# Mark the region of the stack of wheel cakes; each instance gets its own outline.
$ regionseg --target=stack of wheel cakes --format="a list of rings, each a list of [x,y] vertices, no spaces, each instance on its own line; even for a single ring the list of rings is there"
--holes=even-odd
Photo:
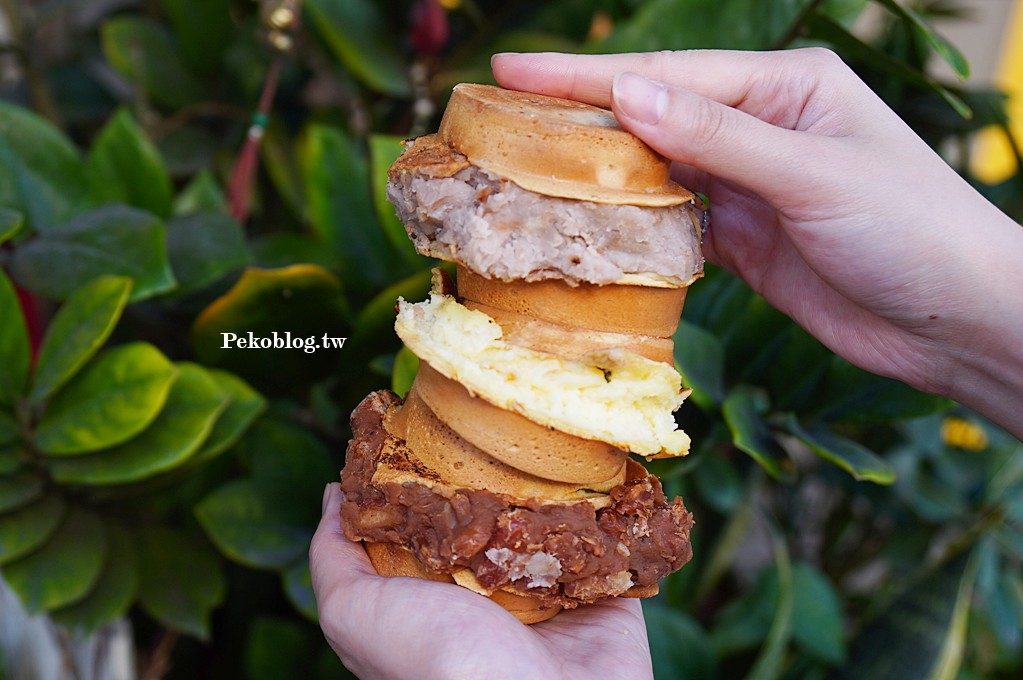
[[[700,244],[703,210],[694,195],[669,180],[669,162],[620,127],[610,112],[574,102],[465,83],[455,88],[437,134],[414,139],[389,171],[388,195],[420,253],[456,264],[455,283],[437,269],[430,299],[414,304],[399,299],[396,332],[421,361],[416,379],[404,401],[388,390],[371,393],[352,413],[353,436],[342,475],[341,527],[350,539],[363,540],[377,572],[453,582],[490,597],[527,623],[536,623],[564,609],[614,596],[643,597],[656,594],[658,581],[690,560],[692,518],[680,499],[667,500],[658,481],[628,454],[648,459],[686,455],[691,442],[672,417],[686,395],[673,362],[673,340],[688,285],[702,274]]]

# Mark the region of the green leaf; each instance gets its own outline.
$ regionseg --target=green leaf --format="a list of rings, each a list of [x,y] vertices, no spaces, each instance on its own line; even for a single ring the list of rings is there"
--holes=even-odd
[[[377,222],[370,199],[370,186],[366,160],[349,139],[340,129],[317,124],[308,129],[301,156],[309,218],[313,229],[322,240],[336,251],[344,280],[362,289],[380,288],[390,280],[394,254],[387,238]]]
[[[127,302],[133,281],[125,277],[100,277],[74,292],[56,314],[47,329],[40,348],[29,397],[31,403],[38,404],[64,385],[99,349],[111,334]]]
[[[86,162],[86,167],[90,180],[91,194],[96,204],[111,203],[122,203],[142,209],[163,218],[170,217],[173,197],[171,180],[164,162],[158,151],[127,110],[122,108],[115,113],[99,133],[92,146]]]
[[[811,0],[778,0],[768,3],[757,0],[652,0],[640,5],[638,10],[629,18],[616,24],[614,31],[605,41],[588,46],[588,51],[615,52],[648,51],[671,49],[718,48],[760,50],[778,47],[781,40],[789,35],[793,26]]]
[[[19,508],[41,497],[45,489],[45,478],[38,474],[27,470],[22,470],[10,475],[0,476],[0,514]]]
[[[839,435],[822,426],[803,428],[798,422],[796,416],[791,414],[787,423],[787,430],[802,441],[816,454],[847,471],[858,481],[867,481],[879,484],[892,484],[896,477],[894,468],[886,461],[862,445]]]
[[[919,33],[935,51],[951,68],[958,77],[965,80],[970,74],[970,67],[968,62],[961,52],[945,38],[936,32],[932,26],[910,7],[899,3],[894,0],[877,0]]]
[[[674,351],[675,361],[683,377],[683,384],[694,389],[691,399],[698,405],[707,410],[713,409],[723,401],[725,393],[724,384],[724,348],[716,337],[699,326],[682,319],[674,336]]]
[[[139,548],[140,582],[139,598],[143,607],[151,616],[170,628],[205,640],[209,640],[211,611],[225,598],[226,586],[221,564],[215,552],[203,542],[183,533],[155,526],[146,527],[137,533],[135,545]]]
[[[66,483],[95,484],[118,484],[138,481],[172,469],[182,464],[197,452],[212,431],[215,421],[228,404],[228,397],[201,366],[181,362],[178,367],[180,373],[170,390],[163,408],[156,419],[139,435],[118,446],[88,455],[50,461],[53,478]]]
[[[969,599],[976,572],[967,566],[968,557],[964,554],[916,581],[866,626],[850,647],[850,661],[831,677],[835,680],[852,680],[862,678],[874,680],[942,680],[953,677],[964,642],[965,620],[969,610]]]
[[[43,546],[25,557],[4,565],[4,578],[11,589],[19,595],[27,611],[31,614],[58,608],[82,599],[98,581],[108,550],[106,532],[99,517],[84,509],[75,507],[69,510],[53,535]]]
[[[88,184],[83,162],[75,145],[57,128],[40,116],[28,110],[4,101],[0,101],[0,204],[21,211],[30,227],[39,231],[65,221],[86,207],[89,200],[87,188]]]
[[[261,617],[252,621],[245,647],[244,659],[245,677],[249,680],[276,680],[289,677],[307,677],[312,661],[312,651],[310,638],[302,627],[292,620]]]
[[[715,676],[715,660],[707,634],[692,617],[655,599],[644,603],[643,612],[648,633],[655,680],[669,680],[679,678],[710,678]]]
[[[372,0],[306,0],[304,6],[314,28],[323,38],[327,46],[344,67],[374,90],[397,97],[408,97],[411,93],[408,70],[402,59],[395,33],[386,22],[383,14]]]
[[[74,455],[86,453],[125,442],[145,429],[159,414],[178,375],[178,370],[158,349],[146,343],[136,342],[116,347],[105,352],[79,372],[50,402],[37,425],[34,441],[40,450],[52,456]]]
[[[307,555],[304,558],[293,564],[282,572],[282,580],[286,596],[295,608],[309,620],[316,621],[318,616],[315,595],[312,587],[310,566]]]
[[[381,228],[396,254],[412,269],[422,269],[432,261],[417,254],[413,244],[386,195],[387,171],[404,149],[403,138],[397,136],[377,134],[369,138],[370,160],[369,168],[374,209]]]
[[[263,391],[299,391],[331,374],[343,358],[344,347],[320,347],[324,337],[340,339],[348,337],[347,304],[338,277],[317,265],[295,265],[270,271],[248,267],[230,290],[207,307],[194,322],[191,335],[196,354],[204,364],[219,367],[237,374]]]
[[[204,168],[194,176],[175,198],[173,209],[175,215],[186,215],[198,212],[209,212],[222,213],[226,212],[226,200],[221,187],[212,173],[208,168]]]
[[[27,326],[17,293],[2,269],[0,269],[0,405],[12,406],[23,393],[27,383],[30,365],[30,347]]]
[[[189,72],[183,62],[181,49],[173,37],[163,26],[147,18],[135,15],[121,14],[106,20],[101,26],[100,33],[103,52],[109,62],[119,73],[138,86],[158,104],[177,109],[200,100],[203,96],[203,87]]]
[[[135,280],[130,301],[138,301],[172,289],[175,283],[166,254],[163,223],[151,214],[127,206],[109,205],[80,215],[70,222],[49,229],[37,238],[19,247],[11,256],[11,274],[20,285],[39,294],[56,299],[66,299],[76,290],[98,276],[107,275],[129,276]]]
[[[365,342],[378,343],[381,335],[393,327],[396,315],[395,307],[397,298],[401,297],[407,300],[423,300],[431,289],[432,271],[426,270],[416,273],[390,285],[375,296],[359,313],[354,324],[355,328],[352,340],[353,345],[362,346]]]
[[[0,245],[17,235],[24,225],[24,217],[21,212],[0,206]]]
[[[182,53],[190,70],[203,75],[211,75],[220,68],[224,52],[233,36],[234,29],[230,13],[230,0],[163,0],[162,4],[172,25]]]
[[[791,564],[785,540],[776,530],[772,530],[772,545],[777,573],[778,593],[773,621],[752,669],[746,676],[746,680],[776,680],[782,673],[786,648],[792,633],[794,602],[795,594]]]
[[[792,619],[792,635],[797,644],[810,655],[823,662],[834,665],[841,664],[845,659],[846,652],[843,637],[843,612],[841,602],[835,588],[823,573],[807,563],[796,563],[792,569],[794,599]]]
[[[758,463],[774,478],[783,481],[789,479],[793,472],[791,462],[761,416],[767,409],[767,400],[765,394],[747,386],[742,386],[732,391],[722,404],[722,413],[724,420],[732,434],[733,443],[740,450],[749,455]]]
[[[105,524],[109,547],[100,577],[86,596],[77,602],[51,612],[51,618],[58,623],[77,632],[89,634],[102,625],[127,613],[136,598],[139,586],[138,561],[130,537],[124,529],[112,524]]]
[[[230,400],[226,408],[221,414],[199,452],[194,455],[190,463],[201,464],[217,456],[234,445],[253,422],[266,408],[266,399],[239,377],[227,372],[213,369],[207,369],[208,375],[213,378]]]
[[[33,551],[46,542],[54,534],[65,513],[65,504],[58,495],[47,495],[39,501],[0,516],[0,566]]]
[[[312,528],[292,525],[281,519],[278,509],[286,498],[281,498],[273,485],[261,484],[252,478],[229,482],[203,499],[195,508],[196,515],[212,541],[225,555],[246,566],[257,568],[281,568],[294,561],[307,551],[312,534]]]
[[[392,376],[391,389],[402,398],[407,394],[411,387],[419,367],[419,358],[411,350],[404,346],[402,346],[395,356]]]
[[[28,459],[28,453],[19,444],[0,443],[0,475],[6,475],[14,473],[23,467],[24,461]]]
[[[278,517],[293,524],[314,528],[321,515],[320,501],[325,483],[338,480],[338,466],[335,458],[319,439],[306,429],[277,419],[264,418],[247,432],[244,444],[253,478],[287,498],[288,502],[278,509]]]
[[[222,213],[199,212],[170,219],[166,225],[167,247],[172,269],[181,291],[194,290],[212,283],[225,274],[240,269],[249,264],[251,257],[246,244],[243,230],[240,224],[230,216]]]

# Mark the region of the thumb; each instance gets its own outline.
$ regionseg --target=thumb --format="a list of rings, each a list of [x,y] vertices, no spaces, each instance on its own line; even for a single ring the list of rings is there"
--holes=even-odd
[[[821,155],[810,146],[823,138],[774,126],[749,114],[684,89],[678,88],[629,72],[622,72],[615,76],[612,86],[612,109],[624,127],[666,157],[744,186],[771,200],[784,198],[792,189],[794,181],[806,186],[806,179],[821,171],[816,160]]]

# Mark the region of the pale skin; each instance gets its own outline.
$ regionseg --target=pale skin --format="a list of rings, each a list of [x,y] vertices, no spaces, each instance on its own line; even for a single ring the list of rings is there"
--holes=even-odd
[[[838,354],[868,370],[955,399],[1023,439],[1023,228],[995,208],[950,169],[830,51],[812,49],[772,53],[701,51],[614,55],[504,54],[493,57],[494,76],[503,87],[569,98],[612,109],[623,126],[674,161],[674,178],[712,198],[713,221],[703,245],[706,259],[731,271]],[[333,484],[326,493],[324,516],[310,550],[313,581],[326,638],[353,672],[368,678],[650,677],[652,669],[638,601],[616,600],[567,612],[543,624],[525,628],[493,603],[453,585],[376,575],[361,546],[346,539],[337,526],[340,491]]]

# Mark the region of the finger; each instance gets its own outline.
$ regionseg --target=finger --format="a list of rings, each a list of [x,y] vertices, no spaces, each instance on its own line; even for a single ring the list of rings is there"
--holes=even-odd
[[[619,72],[628,71],[681,88],[687,89],[729,106],[741,106],[747,103],[756,108],[762,105],[761,97],[750,97],[761,92],[767,100],[770,92],[778,87],[812,89],[812,85],[827,76],[831,87],[842,87],[857,79],[835,77],[840,70],[852,74],[832,52],[817,48],[774,52],[750,52],[715,50],[666,51],[650,53],[583,55],[556,53],[502,53],[492,57],[492,68],[496,81],[504,87],[577,100],[606,108],[610,107],[612,81]]]
[[[794,181],[804,186],[828,180],[834,171],[816,159],[827,156],[821,147],[832,141],[815,135],[808,135],[777,127],[748,114],[692,92],[654,81],[632,73],[622,73],[613,82],[612,108],[622,125],[664,156],[717,177],[731,180],[750,189],[771,200],[791,195]]]
[[[328,484],[324,493],[321,519],[310,544],[310,564],[313,587],[318,599],[334,589],[350,587],[361,578],[376,574],[364,549],[360,543],[349,540],[340,529],[339,518],[340,506],[343,496],[339,484]]]

